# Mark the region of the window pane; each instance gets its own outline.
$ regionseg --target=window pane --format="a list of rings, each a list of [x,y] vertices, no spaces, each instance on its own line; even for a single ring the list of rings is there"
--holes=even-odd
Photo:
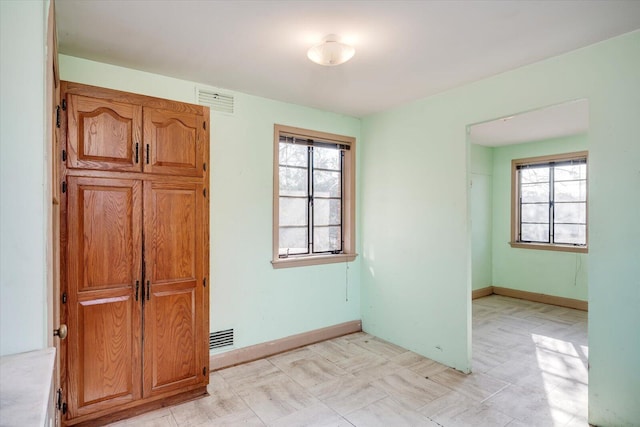
[[[308,196],[307,187],[308,181],[307,177],[308,169],[295,168],[284,166],[280,166],[279,171],[279,190],[281,196]]]
[[[587,188],[586,181],[566,181],[564,182],[556,182],[554,188],[555,193],[554,197],[555,201],[586,201],[586,190]]]
[[[307,227],[302,228],[280,228],[279,233],[279,255],[296,254],[308,253],[308,242]]]
[[[306,226],[308,222],[308,198],[295,198],[279,197],[279,226]]]
[[[554,243],[567,244],[578,244],[582,245],[586,244],[586,225],[564,224],[559,224],[554,226],[555,234],[554,239]]]
[[[542,242],[549,243],[549,228],[548,224],[522,224],[521,229],[521,241]]]
[[[314,222],[314,226],[329,225],[341,225],[341,199],[314,199],[314,208],[313,206]]]
[[[341,250],[341,232],[340,227],[314,227],[314,252],[323,252]]]
[[[523,184],[521,187],[521,197],[523,203],[532,202],[549,202],[549,183],[543,183],[541,184]]]
[[[313,172],[314,185],[313,192],[315,197],[339,197],[341,193],[341,181],[340,179],[341,173],[337,172],[319,171],[315,170]]]
[[[548,165],[543,167],[531,167],[523,169],[520,169],[521,184],[532,183],[538,183],[549,182],[549,169]]]
[[[586,179],[586,164],[581,164],[577,165],[570,165],[554,166],[554,177],[555,181],[575,180],[582,179]]]
[[[340,164],[341,154],[340,150],[336,149],[325,148],[319,147],[314,147],[313,152],[314,158],[313,160],[314,164],[314,168],[330,169],[335,170],[341,170]]]
[[[555,203],[554,221],[557,223],[586,223],[586,203],[582,202],[583,203]]]
[[[521,222],[544,222],[548,223],[549,219],[549,205],[546,203],[542,204],[521,204]]]
[[[282,143],[282,141],[279,145],[279,164],[284,165],[297,166],[308,167],[308,147],[306,146],[287,143]]]

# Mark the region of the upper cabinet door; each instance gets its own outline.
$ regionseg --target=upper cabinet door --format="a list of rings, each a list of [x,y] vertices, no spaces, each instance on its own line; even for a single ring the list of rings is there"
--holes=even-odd
[[[206,136],[203,116],[191,113],[177,112],[145,107],[143,112],[144,116],[144,139],[145,143],[144,164],[144,171],[152,173],[199,177],[203,177],[203,159],[205,140]]]
[[[142,106],[77,95],[68,95],[68,167],[120,171],[142,171],[142,159],[141,155],[142,145]]]

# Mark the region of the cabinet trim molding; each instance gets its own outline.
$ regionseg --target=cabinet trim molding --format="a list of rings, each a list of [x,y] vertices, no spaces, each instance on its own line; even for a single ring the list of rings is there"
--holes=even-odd
[[[141,104],[148,107],[163,109],[180,112],[196,114],[202,114],[205,108],[207,112],[210,112],[208,107],[144,95],[131,93],[72,82],[62,81],[62,92],[68,94],[72,94],[110,100],[123,103]],[[208,114],[204,116],[208,118]],[[206,126],[209,129],[208,123]]]

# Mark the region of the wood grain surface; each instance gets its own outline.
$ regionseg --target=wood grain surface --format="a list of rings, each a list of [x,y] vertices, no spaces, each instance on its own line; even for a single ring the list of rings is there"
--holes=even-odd
[[[108,100],[98,99],[75,95],[67,95],[69,124],[68,139],[69,154],[68,159],[69,167],[124,171],[141,171],[142,165],[139,154],[142,134],[142,106],[122,103]],[[138,156],[136,156],[136,144],[138,144]]]
[[[141,275],[142,182],[133,180],[105,179],[82,177],[70,177],[68,191],[68,216],[75,221],[69,221],[68,262],[69,318],[68,354],[69,360],[69,411],[72,416],[88,413],[98,409],[115,406],[141,397],[141,348],[142,332],[140,326],[142,317],[141,304],[135,302],[135,283]]]
[[[144,205],[145,225],[145,249],[146,279],[149,283],[149,299],[145,301],[144,334],[144,397],[201,381],[205,362],[202,357],[201,344],[206,334],[201,323],[198,319],[202,318],[203,278],[203,264],[202,241],[204,235],[202,216],[197,213],[202,211],[204,199],[202,184],[181,184],[155,181],[145,183]]]
[[[171,175],[192,176],[202,177],[204,172],[202,167],[203,161],[203,115],[162,110],[151,108],[144,108],[144,131],[145,149],[149,144],[148,158],[145,157],[145,172]]]

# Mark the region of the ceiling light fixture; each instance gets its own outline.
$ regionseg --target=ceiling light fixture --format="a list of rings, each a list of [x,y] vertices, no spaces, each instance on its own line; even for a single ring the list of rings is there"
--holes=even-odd
[[[323,42],[309,49],[307,53],[308,58],[315,63],[326,66],[334,66],[342,64],[351,59],[355,55],[355,50],[352,46],[339,42],[338,37],[334,34],[326,36],[323,40]]]

